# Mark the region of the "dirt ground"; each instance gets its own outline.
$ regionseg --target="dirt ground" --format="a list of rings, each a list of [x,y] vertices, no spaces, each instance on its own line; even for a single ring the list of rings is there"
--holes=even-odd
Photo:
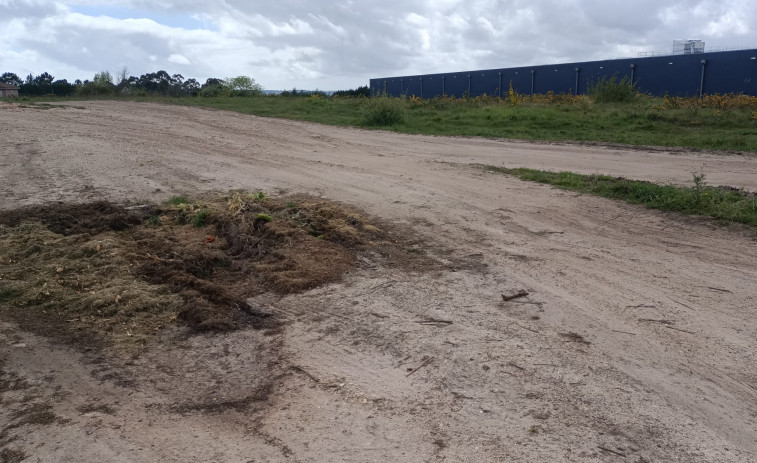
[[[173,196],[239,189],[284,194],[300,193],[344,202],[416,233],[421,253],[443,264],[423,272],[388,266],[382,256],[364,253],[342,281],[288,296],[265,293],[247,301],[282,322],[280,331],[245,329],[224,333],[191,334],[178,325],[162,332],[139,355],[127,357],[79,347],[23,330],[10,320],[0,320],[0,457],[3,461],[80,462],[470,461],[575,462],[757,462],[757,231],[664,213],[484,172],[475,163],[607,174],[686,185],[693,171],[705,171],[709,183],[757,190],[757,160],[754,156],[402,135],[260,118],[204,109],[121,102],[85,102],[49,109],[0,106],[0,209],[68,201],[160,202]],[[507,301],[502,298],[522,290],[529,295]]]

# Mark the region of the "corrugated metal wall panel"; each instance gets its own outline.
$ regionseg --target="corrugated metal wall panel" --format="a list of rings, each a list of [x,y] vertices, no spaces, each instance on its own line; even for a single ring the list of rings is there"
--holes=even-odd
[[[418,75],[371,79],[370,86],[373,96],[385,92],[392,96],[406,95],[427,98],[445,94],[458,97],[483,95],[506,96],[511,82],[514,90],[521,94],[556,92],[585,94],[590,83],[602,77],[633,77],[641,92],[661,96],[667,94],[677,96],[699,96],[700,84],[704,79],[703,93],[735,93],[757,96],[757,49],[735,51],[586,62],[484,70],[439,74]]]

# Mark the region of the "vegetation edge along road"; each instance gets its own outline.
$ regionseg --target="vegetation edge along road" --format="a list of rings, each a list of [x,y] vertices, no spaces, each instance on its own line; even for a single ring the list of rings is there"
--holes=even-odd
[[[513,95],[513,99],[489,97],[465,98],[441,97],[431,99],[375,97],[371,98],[331,97],[314,94],[310,96],[268,96],[248,98],[185,98],[164,100],[174,104],[208,107],[267,117],[275,117],[321,123],[329,125],[374,128],[409,134],[486,137],[542,141],[600,142],[636,146],[643,145],[725,151],[757,151],[757,98],[741,95],[722,96],[714,95],[703,98],[656,98],[640,95],[630,101],[598,103],[587,95],[535,95],[531,97]]]
[[[161,103],[226,110],[244,114],[304,121],[336,126],[347,126],[387,130],[399,133],[450,136],[467,136],[549,142],[582,142],[616,144],[627,146],[652,146],[726,152],[757,152],[757,98],[743,95],[707,95],[703,98],[656,98],[638,95],[630,101],[597,103],[592,97],[584,95],[514,95],[510,98],[483,97],[471,98],[440,97],[431,99],[409,98],[330,96],[318,93],[301,93],[284,95],[191,97],[140,96],[90,98]],[[88,98],[23,97],[16,102],[34,106],[55,101],[74,101]]]
[[[689,215],[705,216],[717,219],[723,223],[739,223],[757,227],[757,194],[726,186],[710,186],[706,184],[705,173],[696,173],[692,175],[693,187],[681,187],[670,185],[661,185],[649,182],[596,174],[587,175],[564,171],[558,172],[521,168],[509,168],[484,165],[479,166],[486,171],[514,176],[522,180],[548,184],[559,188],[627,202],[633,204],[640,204],[649,208]]]

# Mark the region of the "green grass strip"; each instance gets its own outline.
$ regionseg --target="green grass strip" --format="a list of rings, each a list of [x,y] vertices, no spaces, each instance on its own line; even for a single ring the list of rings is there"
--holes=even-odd
[[[557,104],[523,103],[514,106],[492,102],[480,103],[475,100],[426,100],[419,106],[394,98],[314,98],[266,96],[246,98],[184,98],[163,100],[175,104],[207,107],[263,116],[307,121],[339,126],[356,126],[370,129],[375,128],[401,133],[450,136],[473,136],[530,140],[561,141],[585,141],[640,145],[683,147],[712,150],[757,151],[757,113],[754,107],[736,107],[724,111],[704,108],[682,109],[659,109],[663,99],[643,98],[634,103],[594,104]]]
[[[536,96],[534,101],[522,96],[516,105],[494,98],[452,99],[448,98],[420,99],[329,97],[294,97],[278,96],[201,98],[197,97],[174,98],[154,96],[136,96],[120,98],[132,101],[165,103],[219,109],[260,116],[300,120],[338,126],[353,126],[413,134],[491,137],[530,140],[591,142],[695,148],[693,149],[757,152],[757,105],[747,96],[722,97],[721,108],[703,107],[699,99],[687,99],[639,97],[628,103],[596,103],[584,96],[555,95],[551,104],[547,95]],[[19,98],[22,105],[40,109],[53,108],[48,103],[58,101],[77,101],[70,98]]]
[[[569,172],[557,172],[520,168],[511,169],[492,166],[482,166],[487,171],[510,175],[523,180],[547,184],[563,189],[585,193],[612,199],[625,201],[632,204],[642,204],[649,208],[675,212],[683,214],[707,216],[727,222],[737,222],[757,227],[757,194],[728,187],[712,187],[705,184],[703,175],[694,175],[694,187],[679,187],[604,175],[585,175]]]

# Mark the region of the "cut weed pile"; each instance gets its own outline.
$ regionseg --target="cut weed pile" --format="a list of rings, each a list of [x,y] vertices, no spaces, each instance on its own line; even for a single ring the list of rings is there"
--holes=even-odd
[[[154,334],[174,322],[182,322],[195,331],[234,329],[247,324],[260,328],[275,328],[276,322],[245,302],[250,297],[270,291],[282,294],[301,291],[339,280],[354,264],[359,253],[376,254],[388,262],[412,268],[424,268],[430,260],[407,251],[406,241],[369,223],[363,214],[345,206],[306,196],[271,198],[264,193],[252,194],[238,192],[198,202],[176,197],[163,206],[124,207],[104,202],[36,207],[0,212],[0,309],[28,328],[89,344],[110,343],[127,350],[143,345]]]

